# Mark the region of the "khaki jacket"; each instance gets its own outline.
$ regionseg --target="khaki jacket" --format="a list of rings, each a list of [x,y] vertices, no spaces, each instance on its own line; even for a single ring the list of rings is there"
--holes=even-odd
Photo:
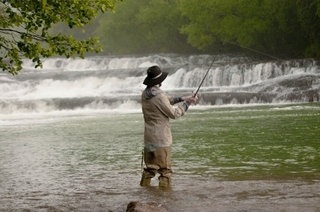
[[[145,123],[144,138],[145,147],[153,147],[153,149],[169,146],[172,144],[172,137],[170,124],[168,119],[176,119],[184,115],[186,111],[184,107],[180,105],[176,107],[172,106],[174,103],[173,98],[169,97],[162,93],[157,94],[151,98],[147,99],[144,91],[141,98],[142,106],[142,110],[144,118]],[[153,151],[151,148],[149,151]]]

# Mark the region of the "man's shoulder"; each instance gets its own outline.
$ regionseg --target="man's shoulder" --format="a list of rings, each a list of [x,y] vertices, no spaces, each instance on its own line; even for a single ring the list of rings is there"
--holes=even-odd
[[[168,96],[164,93],[160,93],[156,95],[155,94],[154,98],[163,99],[168,99]]]

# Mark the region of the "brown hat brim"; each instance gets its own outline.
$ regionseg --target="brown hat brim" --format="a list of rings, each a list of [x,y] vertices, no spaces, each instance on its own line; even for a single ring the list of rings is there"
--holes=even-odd
[[[162,72],[161,76],[157,77],[159,78],[154,79],[146,77],[143,83],[144,84],[148,86],[152,86],[162,83],[166,78],[168,74],[167,72]]]

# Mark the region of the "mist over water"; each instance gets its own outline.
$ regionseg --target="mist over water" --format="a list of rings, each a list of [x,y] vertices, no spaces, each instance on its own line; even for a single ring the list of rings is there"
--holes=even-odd
[[[18,113],[45,113],[58,111],[93,110],[103,110],[108,111],[126,109],[137,110],[140,106],[140,95],[144,87],[142,83],[146,75],[146,69],[153,65],[158,65],[165,71],[169,72],[169,76],[163,83],[163,90],[174,95],[190,94],[196,90],[209,67],[214,57],[210,55],[193,55],[189,56],[173,55],[153,55],[149,56],[131,56],[115,57],[111,56],[99,57],[89,57],[85,59],[75,59],[53,58],[44,60],[42,69],[35,69],[31,60],[24,60],[23,69],[18,76],[11,76],[6,73],[0,73],[0,115],[6,115]],[[320,75],[318,61],[310,60],[274,61],[267,62],[255,61],[243,57],[219,55],[210,70],[200,91],[204,96],[198,105],[212,105],[235,104],[294,102],[308,102],[319,101]]]

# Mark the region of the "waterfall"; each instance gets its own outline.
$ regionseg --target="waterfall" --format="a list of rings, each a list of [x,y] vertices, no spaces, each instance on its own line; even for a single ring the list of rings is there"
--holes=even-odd
[[[35,64],[30,60],[23,60],[23,69],[17,77],[4,72],[0,73],[0,115],[28,113],[45,113],[59,111],[92,110],[118,110],[129,109],[138,110],[140,106],[140,95],[144,87],[142,83],[146,75],[146,69],[153,65],[158,65],[165,71],[169,72],[169,76],[163,83],[163,90],[167,93],[174,95],[189,95],[196,90],[215,56],[209,55],[181,55],[167,54],[169,55],[125,56],[120,57],[110,56],[105,56],[70,59],[58,58],[43,59],[43,69],[34,68]],[[308,102],[319,101],[320,79],[320,73],[319,62],[314,60],[260,61],[254,61],[243,57],[220,55],[209,71],[200,91],[202,98],[198,105],[245,104],[260,103],[297,102]]]

